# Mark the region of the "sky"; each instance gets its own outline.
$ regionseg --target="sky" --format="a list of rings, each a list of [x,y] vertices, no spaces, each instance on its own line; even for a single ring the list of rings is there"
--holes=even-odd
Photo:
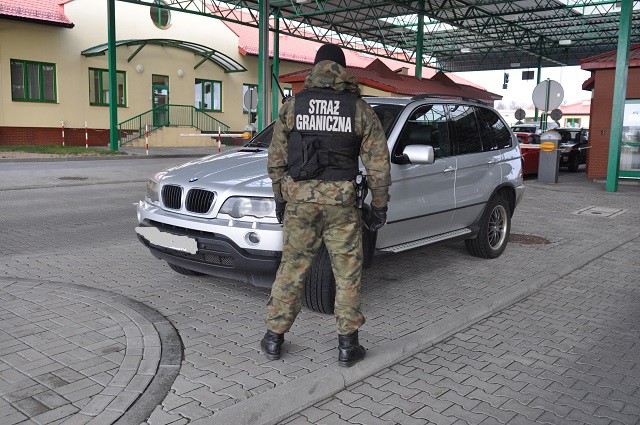
[[[503,96],[502,102],[508,108],[512,101],[519,107],[527,107],[533,105],[531,96],[536,84],[536,74],[533,80],[522,81],[522,71],[528,69],[507,69],[509,70],[463,72],[456,72],[455,74],[483,87],[492,92]],[[590,72],[581,70],[579,66],[563,67],[542,68],[541,79],[549,78],[560,83],[564,90],[564,99],[563,104],[568,104],[591,98],[591,92],[581,90],[582,83],[590,77]],[[509,84],[506,90],[502,89],[504,71],[509,73]],[[537,71],[534,67],[532,70]]]

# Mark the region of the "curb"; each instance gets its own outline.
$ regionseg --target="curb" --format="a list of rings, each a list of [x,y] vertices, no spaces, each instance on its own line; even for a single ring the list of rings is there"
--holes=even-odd
[[[640,230],[635,230],[616,240],[609,240],[589,249],[571,263],[556,270],[547,269],[516,284],[506,293],[499,294],[470,306],[386,345],[368,350],[368,359],[346,370],[332,365],[321,369],[224,409],[212,417],[200,419],[192,423],[201,425],[211,424],[212,420],[217,424],[263,424],[268,425],[275,424],[306,408],[343,390],[349,386],[366,378],[438,343],[469,327],[483,319],[503,310],[524,299],[546,286],[581,268],[590,262],[637,238],[640,238]]]
[[[143,423],[152,413],[156,407],[160,405],[169,392],[179,373],[183,357],[183,345],[178,333],[170,321],[156,310],[140,302],[125,296],[104,290],[67,282],[58,282],[46,280],[11,277],[0,277],[0,280],[15,282],[34,282],[53,286],[64,285],[72,289],[75,288],[80,292],[98,295],[101,300],[111,300],[131,309],[143,316],[155,329],[159,337],[161,350],[156,373],[143,391],[124,413],[119,414],[115,411],[110,412],[119,416],[114,424],[124,424]],[[83,416],[80,411],[73,417],[69,418],[69,422],[74,423],[75,416]],[[99,421],[98,416],[90,417],[91,421]],[[81,423],[86,418],[77,419]]]
[[[108,160],[121,160],[144,159],[161,159],[184,158],[200,158],[209,155],[205,153],[203,154],[184,154],[162,155],[125,155],[85,157],[75,157],[53,158],[20,158],[12,159],[6,158],[0,159],[0,163],[9,163],[16,162],[14,163],[31,162],[51,162],[74,161],[85,161]],[[212,152],[211,154],[218,153],[216,152]]]

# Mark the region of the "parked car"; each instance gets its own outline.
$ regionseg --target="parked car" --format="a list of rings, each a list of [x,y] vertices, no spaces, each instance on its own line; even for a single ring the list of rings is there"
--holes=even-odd
[[[523,175],[537,174],[539,165],[539,148],[541,131],[539,126],[523,124],[521,125],[511,126],[516,136],[518,141],[521,145],[523,168]]]
[[[469,252],[477,257],[496,258],[502,254],[508,242],[512,215],[524,192],[520,149],[514,133],[495,110],[481,103],[418,96],[414,98],[366,98],[380,118],[387,135],[391,161],[392,182],[387,225],[375,233],[368,229],[369,207],[363,208],[363,232],[365,268],[375,262],[375,252],[396,253],[444,241],[463,239]],[[146,197],[137,205],[138,237],[155,257],[166,261],[173,270],[184,275],[213,274],[241,279],[255,285],[270,286],[279,263],[282,246],[282,226],[277,223],[271,183],[267,175],[267,150],[273,129],[269,126],[243,147],[190,162],[156,174],[148,180]],[[327,251],[324,247],[314,262],[305,285],[305,303],[311,310],[333,312],[335,284]]]
[[[560,167],[568,167],[569,171],[576,172],[578,171],[581,164],[586,164],[587,154],[589,147],[588,137],[589,133],[588,129],[582,128],[559,128],[554,130],[560,134],[561,138],[558,149],[560,154]]]

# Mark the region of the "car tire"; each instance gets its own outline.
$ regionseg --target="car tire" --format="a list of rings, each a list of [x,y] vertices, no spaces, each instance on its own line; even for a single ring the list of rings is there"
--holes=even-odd
[[[336,294],[335,280],[332,269],[330,256],[328,251],[324,244],[323,244],[319,253],[314,260],[308,274],[305,282],[304,297],[304,303],[307,308],[320,313],[329,314],[334,314],[335,292]]]
[[[205,274],[176,265],[168,262],[169,267],[174,271],[180,274],[187,276],[204,276]]]
[[[483,213],[480,223],[480,228],[476,238],[464,240],[468,252],[477,257],[492,259],[500,256],[506,247],[509,237],[511,221],[511,214],[508,202],[501,195],[495,195],[488,203]]]
[[[575,155],[571,157],[570,157],[568,165],[568,170],[572,172],[577,172],[579,169],[580,162],[578,157],[579,156]]]

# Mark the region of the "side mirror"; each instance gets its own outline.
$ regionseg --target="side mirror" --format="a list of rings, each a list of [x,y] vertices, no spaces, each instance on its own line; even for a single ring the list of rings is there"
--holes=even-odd
[[[430,164],[434,163],[435,159],[434,150],[432,146],[428,145],[417,145],[410,145],[405,147],[403,151],[403,155],[408,159],[409,163],[416,164]]]

